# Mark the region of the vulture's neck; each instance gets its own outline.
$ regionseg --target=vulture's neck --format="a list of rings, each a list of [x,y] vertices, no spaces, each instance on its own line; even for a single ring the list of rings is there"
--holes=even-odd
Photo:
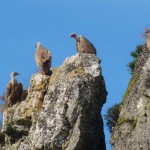
[[[147,47],[150,52],[150,37],[148,37],[147,40]]]
[[[41,45],[39,44],[41,43],[38,43],[36,49],[37,51]]]
[[[17,84],[18,83],[17,80],[16,80],[14,75],[11,75],[11,83],[13,84]]]
[[[77,36],[75,36],[74,39],[78,44],[79,41],[79,37]]]

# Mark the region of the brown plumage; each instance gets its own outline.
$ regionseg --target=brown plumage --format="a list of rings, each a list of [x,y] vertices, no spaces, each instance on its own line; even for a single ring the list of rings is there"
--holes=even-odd
[[[78,53],[84,53],[95,54],[96,56],[96,50],[92,43],[87,39],[83,36],[82,35],[78,36],[77,35],[76,33],[72,33],[70,37],[73,37],[74,38],[76,42],[76,46]]]
[[[50,70],[52,57],[50,52],[44,47],[39,43],[41,42],[37,42],[36,47],[35,59],[38,67],[39,67],[40,71],[42,74],[46,74],[46,75],[50,74]]]
[[[146,44],[149,51],[150,51],[150,28],[147,28],[144,33],[144,34],[146,38]]]
[[[21,101],[21,94],[22,96],[23,87],[22,83],[18,83],[18,82],[15,78],[16,75],[18,75],[20,74],[16,72],[12,72],[11,75],[11,79],[9,83],[7,84],[6,89],[5,98],[8,105],[8,106],[12,106],[12,105],[16,104],[16,103]]]

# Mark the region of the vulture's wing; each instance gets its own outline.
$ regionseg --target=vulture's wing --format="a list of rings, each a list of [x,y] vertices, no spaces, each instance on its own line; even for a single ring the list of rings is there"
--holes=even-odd
[[[5,98],[5,99],[8,103],[8,97],[10,96],[12,88],[12,84],[10,83],[8,83],[6,87]]]
[[[52,58],[51,54],[46,48],[41,45],[40,45],[36,51],[35,58],[36,58],[36,62],[39,67],[41,72],[44,74],[49,74],[51,65]]]
[[[18,86],[18,94],[20,100],[23,90],[23,86],[22,83],[19,83]]]
[[[79,45],[80,49],[86,53],[89,53],[97,55],[96,54],[96,50],[94,46],[89,40],[82,36],[80,36]]]
[[[51,54],[50,53],[47,49],[42,46],[40,46],[38,50],[39,51],[38,54],[40,56],[38,56],[41,61],[41,62],[45,62],[50,59]]]

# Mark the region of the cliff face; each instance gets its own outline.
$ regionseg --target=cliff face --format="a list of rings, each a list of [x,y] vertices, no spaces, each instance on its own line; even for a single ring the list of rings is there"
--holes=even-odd
[[[78,55],[78,54],[65,60],[62,66],[52,69],[52,76],[45,76],[38,73],[32,76],[30,82],[27,99],[7,109],[4,113],[3,128],[2,130],[5,135],[5,144],[3,148],[5,150],[74,150],[105,150],[105,143],[103,129],[103,123],[102,118],[100,114],[102,106],[105,102],[107,93],[105,87],[104,81],[99,63],[101,61],[94,55],[88,54],[84,54]]]
[[[149,150],[150,148],[150,55],[146,47],[144,47],[143,50],[138,57],[136,61],[135,67],[132,78],[128,86],[128,88],[125,94],[123,99],[121,112],[119,116],[119,118],[115,127],[113,128],[111,138],[112,149],[115,150]]]

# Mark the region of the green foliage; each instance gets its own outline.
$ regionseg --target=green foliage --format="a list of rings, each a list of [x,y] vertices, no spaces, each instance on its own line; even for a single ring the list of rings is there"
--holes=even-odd
[[[127,97],[131,91],[132,89],[135,85],[138,79],[138,76],[135,74],[134,74],[131,79],[128,85],[128,87],[125,93],[123,98],[122,103],[122,105],[124,101]]]
[[[132,73],[134,69],[135,65],[135,61],[133,61],[129,63],[128,66],[130,69],[129,69],[131,72]]]
[[[124,117],[120,117],[117,122],[115,128],[119,128],[122,124],[128,123],[130,125],[131,129],[131,130],[135,130],[134,129],[136,126],[137,122],[137,118],[133,119],[126,118]]]
[[[131,73],[133,73],[133,71],[134,69],[137,56],[139,55],[143,48],[143,45],[139,45],[135,47],[137,48],[136,49],[130,53],[130,55],[133,59],[133,61],[129,62],[130,63],[126,66],[128,66]]]
[[[119,117],[120,111],[120,104],[116,104],[111,107],[109,108],[108,109],[105,115],[104,114],[104,118],[108,127],[111,133],[112,131],[112,126],[113,128],[116,124]]]
[[[134,58],[138,58],[137,57],[142,50],[143,49],[143,45],[140,45],[136,46],[136,47],[135,51],[132,51],[130,55]]]

